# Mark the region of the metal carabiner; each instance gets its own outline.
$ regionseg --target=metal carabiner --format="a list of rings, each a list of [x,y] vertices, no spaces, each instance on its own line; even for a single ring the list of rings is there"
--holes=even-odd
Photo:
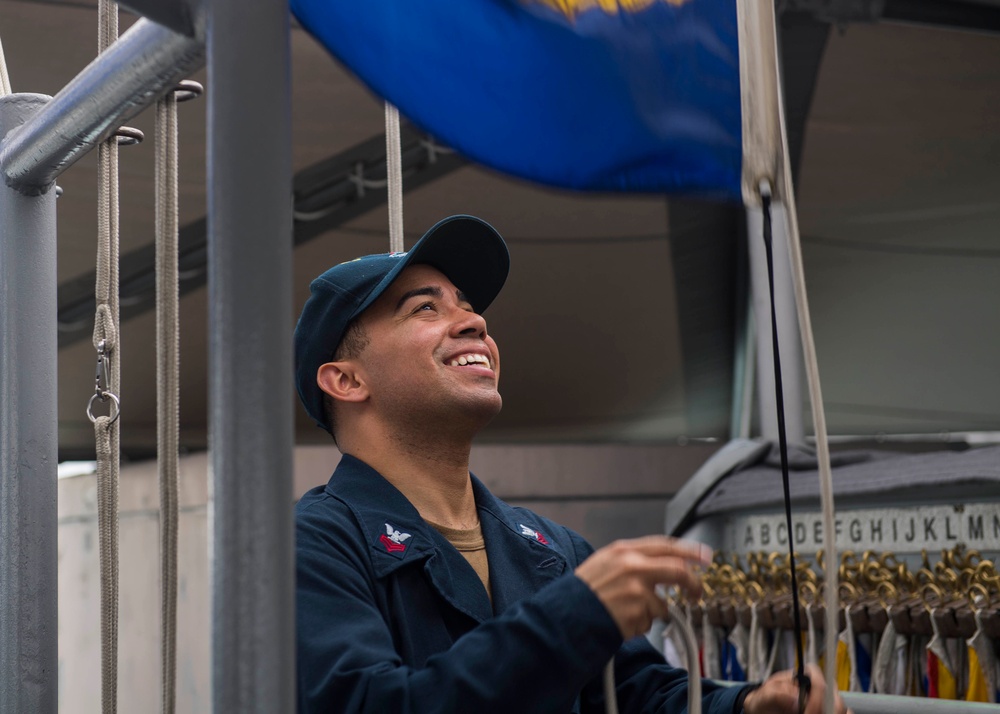
[[[102,402],[106,399],[102,396],[105,392],[109,382],[106,354],[106,344],[105,340],[100,340],[97,346],[97,356],[95,380],[95,395],[102,397]]]
[[[97,359],[95,377],[95,390],[88,402],[86,412],[88,417],[92,423],[96,423],[97,418],[93,413],[94,402],[99,399],[102,403],[111,400],[112,404],[109,426],[118,420],[120,413],[120,402],[118,397],[107,389],[109,382],[108,357],[106,353],[106,340],[100,340],[97,346]]]
[[[105,392],[101,394],[94,393],[89,399],[86,412],[88,417],[92,423],[96,423],[97,418],[93,413],[93,407],[95,400],[99,399],[103,402],[110,399],[112,403],[109,426],[115,423],[118,419],[120,415],[120,402],[117,396],[110,392]]]

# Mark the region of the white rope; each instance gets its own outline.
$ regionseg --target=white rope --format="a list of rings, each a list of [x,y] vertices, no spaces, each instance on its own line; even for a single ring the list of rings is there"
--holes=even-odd
[[[387,197],[389,220],[390,252],[404,252],[403,228],[402,167],[399,110],[394,106],[386,101],[385,108],[387,177],[388,193]]]
[[[155,239],[156,243],[157,411],[158,471],[160,502],[161,626],[161,714],[173,714],[176,704],[176,625],[177,591],[179,397],[179,311],[178,272],[177,101],[172,90],[156,104],[156,196]]]
[[[618,714],[617,698],[614,674],[614,657],[606,664],[603,674],[603,685],[605,701],[605,714]]]
[[[688,679],[688,714],[702,714],[702,684],[700,671],[698,642],[691,621],[690,607],[683,608],[673,599],[660,594],[666,601],[671,622],[677,625],[683,638]],[[603,672],[603,686],[606,714],[618,714],[617,698],[614,671],[614,656],[606,665]],[[658,594],[663,592],[663,588],[659,587]],[[710,627],[706,619],[704,626]]]
[[[691,623],[690,610],[682,607],[672,599],[668,599],[668,608],[671,619],[677,623],[684,639],[686,660],[688,675],[688,714],[701,714],[702,708],[702,686],[698,654],[699,650],[697,640]]]
[[[761,681],[765,678],[762,674],[765,668],[767,654],[766,649],[766,633],[760,623],[759,610],[759,602],[754,602],[751,607],[751,619],[749,631],[749,638],[747,674],[748,681],[755,682]]]
[[[2,40],[0,40],[0,96],[5,96],[12,93],[7,67],[6,61],[3,49]]]
[[[112,714],[117,710],[118,600],[119,576],[118,551],[118,497],[120,434],[120,419],[101,416],[94,421],[98,470],[98,509],[101,597],[101,614],[102,712]],[[118,343],[118,256],[119,248],[117,139],[113,136],[99,146],[98,221],[98,247],[95,296],[97,307],[95,318],[94,343],[100,354],[102,344],[110,364],[107,390],[120,397],[120,351]],[[98,52],[104,52],[118,36],[118,6],[109,0],[98,0]]]
[[[807,664],[811,664],[818,665],[817,642],[818,637],[814,620],[812,602],[805,607],[805,612],[807,620],[807,644],[804,656]]]
[[[827,428],[817,358],[806,289],[800,237],[789,156],[783,99],[779,91],[778,100],[781,143],[785,166],[782,172],[782,192],[788,215],[788,239],[798,318],[815,434],[821,497],[825,575],[825,633],[832,633],[838,630],[838,584],[839,570],[835,534],[834,497]],[[827,636],[824,645],[826,686],[823,711],[827,714],[834,714],[836,705],[836,659],[837,637]]]

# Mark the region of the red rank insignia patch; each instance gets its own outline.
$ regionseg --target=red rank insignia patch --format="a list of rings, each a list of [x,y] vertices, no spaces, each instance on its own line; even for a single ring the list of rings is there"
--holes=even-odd
[[[407,546],[405,542],[412,535],[408,533],[402,533],[392,527],[389,523],[385,523],[386,533],[381,535],[379,539],[389,553],[405,552]]]

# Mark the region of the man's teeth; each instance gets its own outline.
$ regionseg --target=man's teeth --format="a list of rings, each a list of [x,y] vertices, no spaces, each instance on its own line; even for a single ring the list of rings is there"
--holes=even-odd
[[[451,361],[449,366],[463,366],[469,364],[479,363],[485,365],[486,367],[490,367],[490,361],[488,357],[484,355],[474,354],[470,354],[466,355],[463,355]]]

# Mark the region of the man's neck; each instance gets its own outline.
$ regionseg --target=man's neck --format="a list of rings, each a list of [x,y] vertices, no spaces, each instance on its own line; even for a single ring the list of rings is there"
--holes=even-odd
[[[381,437],[345,444],[345,452],[363,461],[376,470],[410,501],[424,519],[443,526],[460,529],[474,528],[478,523],[478,516],[468,467],[472,441],[464,439],[449,440],[439,435],[432,439],[413,437],[394,432]]]

